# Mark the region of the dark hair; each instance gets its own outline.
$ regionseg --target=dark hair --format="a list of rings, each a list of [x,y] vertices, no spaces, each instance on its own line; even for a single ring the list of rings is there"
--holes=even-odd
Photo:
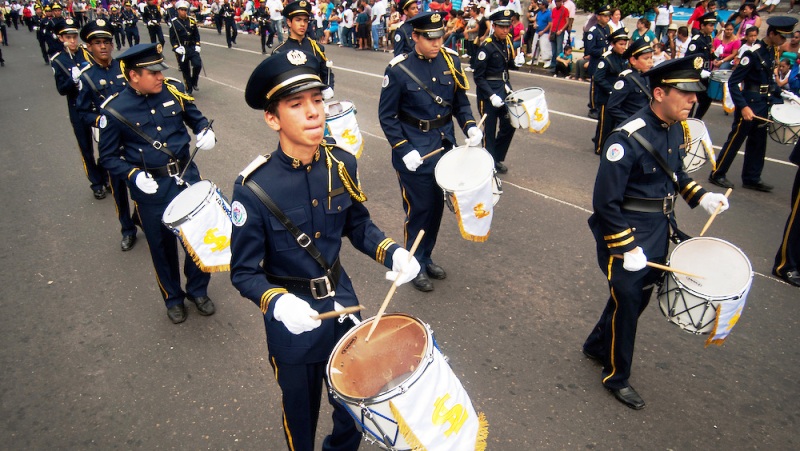
[[[686,26],[682,26],[678,28],[677,34],[680,35],[684,36],[688,36],[689,34],[688,28]]]
[[[568,44],[566,45],[564,45],[563,50],[565,53],[568,50],[572,50],[572,46]]]
[[[638,22],[642,24],[645,28],[649,29],[651,25],[650,21],[647,19],[643,17],[638,20]]]
[[[751,26],[745,30],[745,35],[746,35],[754,31],[757,35],[759,32],[759,28],[755,26]]]

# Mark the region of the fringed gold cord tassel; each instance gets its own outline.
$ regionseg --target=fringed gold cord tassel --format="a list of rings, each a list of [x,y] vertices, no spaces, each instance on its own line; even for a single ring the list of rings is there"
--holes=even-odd
[[[681,126],[683,130],[686,149],[688,151],[690,146],[691,140],[691,136],[689,127],[687,121],[686,122],[685,120],[680,122]]]
[[[412,451],[427,451],[424,446],[411,430],[410,427],[401,415],[399,411],[390,400],[389,405],[391,411],[398,424],[398,428],[400,433],[411,448]]]
[[[337,164],[337,170],[339,177],[342,182],[344,187],[354,200],[362,203],[366,201],[367,197],[360,187],[360,183],[353,181],[350,175],[347,171],[344,163],[336,159],[332,154],[330,150],[332,147],[324,143],[323,146],[328,157],[328,165],[332,164],[331,161],[335,161]]]
[[[486,420],[485,413],[481,412],[478,419],[479,425],[478,433],[476,438],[476,442],[475,451],[485,451],[487,446],[488,430],[488,421]]]
[[[184,109],[184,101],[194,102],[194,98],[191,96],[182,92],[176,87],[165,81],[164,83],[171,94],[178,100],[180,104],[182,109]]]
[[[464,90],[469,90],[469,83],[467,78],[463,70],[459,72],[456,69],[452,57],[448,54],[446,50],[442,49],[441,52],[450,70],[453,74],[456,85],[460,88]]]
[[[318,45],[316,41],[309,39],[310,43],[312,47],[321,57],[324,61],[328,61],[328,60]]]

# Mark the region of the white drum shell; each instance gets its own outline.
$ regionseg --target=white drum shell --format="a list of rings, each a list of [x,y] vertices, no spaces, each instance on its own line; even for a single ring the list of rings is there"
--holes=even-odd
[[[217,186],[213,182],[206,180],[202,180],[190,186],[177,195],[170,203],[165,210],[162,216],[162,222],[168,227],[174,231],[182,224],[190,220],[199,214],[207,206],[211,204],[216,192],[218,192]]]
[[[782,144],[795,144],[800,136],[800,105],[792,103],[776,104],[771,107],[769,112],[770,118],[773,122],[768,124],[769,136],[775,141]]]
[[[684,169],[686,173],[690,173],[700,169],[708,159],[703,145],[702,140],[708,133],[707,129],[703,121],[689,117],[686,121],[688,127],[691,140],[686,149],[686,154],[683,160],[684,164]]]
[[[492,157],[485,149],[473,147],[462,146],[453,148],[440,158],[435,168],[435,178],[438,185],[445,191],[450,193],[460,191],[470,190],[487,183],[494,173],[494,161]]]
[[[535,87],[530,87],[514,91],[505,98],[505,103],[509,111],[509,119],[511,124],[514,128],[523,129],[530,128],[531,122],[527,112],[524,106],[525,103],[537,97],[545,95],[545,91],[541,88]]]

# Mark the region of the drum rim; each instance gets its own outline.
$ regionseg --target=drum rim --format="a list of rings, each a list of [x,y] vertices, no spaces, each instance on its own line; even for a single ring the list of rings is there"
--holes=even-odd
[[[363,321],[349,330],[336,344],[332,350],[326,366],[326,376],[329,386],[335,397],[353,405],[363,404],[365,406],[369,406],[379,404],[394,398],[408,391],[413,385],[419,381],[426,370],[432,364],[434,357],[434,343],[432,330],[428,324],[410,314],[397,312],[395,313],[384,314],[381,318],[392,316],[406,317],[420,324],[425,332],[426,336],[426,348],[425,352],[421,358],[420,363],[410,376],[401,383],[389,390],[379,393],[375,396],[362,398],[349,396],[340,392],[336,387],[331,376],[331,366],[333,362],[333,357],[340,348],[342,344],[350,339],[356,332],[366,325],[370,325],[376,317],[374,316]]]
[[[787,110],[793,109],[798,111],[796,112],[800,112],[800,105],[797,105],[784,103],[782,104],[777,104],[770,107],[769,114],[770,118],[774,120],[778,124],[784,127],[795,127],[800,126],[800,119],[796,122],[792,123],[788,122],[784,122],[781,118],[776,117],[773,113],[773,108],[777,111]]]
[[[434,179],[439,187],[446,192],[453,193],[457,191],[452,188],[443,186],[438,177],[440,165],[442,161],[448,161],[458,157],[458,153],[462,151],[481,151],[488,156],[491,163],[492,164],[488,170],[488,175],[480,179],[479,183],[476,183],[468,187],[460,187],[459,191],[471,190],[484,184],[494,176],[494,159],[488,151],[484,148],[465,146],[457,146],[447,151],[439,160],[434,168]]]
[[[162,216],[162,222],[168,227],[175,229],[195,216],[211,202],[209,202],[213,197],[214,193],[219,191],[217,186],[209,180],[202,180],[193,184],[174,197],[165,210]],[[187,214],[184,215],[171,221],[167,221],[167,216],[170,212],[170,205],[182,194],[194,187],[203,184],[203,182],[209,182],[209,190],[199,204]]]
[[[505,98],[506,101],[508,101],[508,98],[516,94],[521,93],[527,91],[532,91],[536,90],[541,91],[541,95],[544,96],[546,92],[543,88],[539,87],[525,87],[527,88],[523,88],[510,92]],[[517,99],[514,99],[514,104],[516,104]],[[537,96],[535,96],[531,98],[535,98]]]
[[[341,104],[345,103],[349,103],[350,107],[337,114],[329,116],[326,116],[326,122],[332,121],[338,119],[347,115],[351,112],[354,112],[355,115],[355,105],[352,101],[346,100],[341,100],[339,101],[333,101],[326,104],[327,105],[331,105],[337,103]]]
[[[678,244],[670,254],[670,262],[672,259],[672,255],[683,245],[694,240],[696,242],[706,240],[721,242],[730,246],[742,256],[747,264],[747,268],[749,273],[749,277],[746,284],[737,291],[724,295],[716,295],[714,296],[702,293],[686,285],[678,279],[678,275],[674,272],[669,274],[682,290],[684,289],[697,297],[705,300],[708,302],[724,302],[739,299],[752,285],[754,278],[754,272],[752,268],[752,264],[744,252],[737,246],[725,240],[719,238],[705,237],[693,237]]]

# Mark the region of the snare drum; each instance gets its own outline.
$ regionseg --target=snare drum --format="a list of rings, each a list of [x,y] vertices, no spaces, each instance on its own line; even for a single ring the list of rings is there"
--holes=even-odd
[[[215,184],[207,180],[203,180],[192,185],[177,195],[169,204],[163,214],[162,221],[174,234],[180,238],[186,250],[201,270],[207,272],[228,271],[230,266],[230,243],[232,231],[231,214],[231,207]]]
[[[435,181],[443,189],[445,202],[450,210],[456,213],[462,237],[472,241],[484,241],[488,238],[493,212],[493,207],[498,201],[502,193],[501,184],[495,173],[493,157],[484,149],[480,148],[463,146],[454,148],[443,155],[437,163],[435,169]]]
[[[714,100],[722,100],[724,95],[724,90],[723,86],[727,83],[732,73],[732,70],[716,70],[711,72],[710,78],[707,91],[708,96]]]
[[[800,105],[792,103],[785,103],[772,106],[769,112],[770,119],[774,122],[768,124],[769,136],[775,141],[782,144],[795,144],[800,136]]]
[[[326,103],[326,120],[325,135],[333,137],[336,141],[338,146],[359,158],[363,149],[363,138],[359,128],[356,116],[357,112],[352,102],[343,100]]]
[[[514,128],[527,128],[530,132],[540,133],[544,132],[549,125],[549,114],[545,98],[545,91],[537,87],[531,87],[518,90],[513,92],[506,97],[505,102],[508,109],[510,122]]]
[[[364,341],[375,318],[369,319],[352,328],[336,345],[328,361],[326,373],[333,398],[348,410],[361,430],[366,440],[386,450],[407,450],[424,448],[434,450],[455,450],[475,449],[479,431],[486,429],[485,420],[477,416],[466,392],[437,347],[430,326],[411,316],[400,313],[383,315],[369,342]],[[452,419],[437,421],[438,415],[453,414]]]
[[[685,121],[688,127],[690,137],[690,141],[686,149],[686,153],[683,160],[685,173],[691,173],[701,168],[710,157],[713,161],[715,157],[710,138],[707,129],[702,121],[694,118],[690,118]]]
[[[749,259],[740,249],[722,239],[707,237],[696,237],[680,243],[673,251],[670,257],[670,265],[687,272],[705,277],[701,279],[674,273],[666,274],[659,290],[658,299],[661,310],[668,320],[690,333],[699,334],[709,334],[714,328],[718,308],[723,308],[725,303],[743,303],[751,286],[754,275]]]

